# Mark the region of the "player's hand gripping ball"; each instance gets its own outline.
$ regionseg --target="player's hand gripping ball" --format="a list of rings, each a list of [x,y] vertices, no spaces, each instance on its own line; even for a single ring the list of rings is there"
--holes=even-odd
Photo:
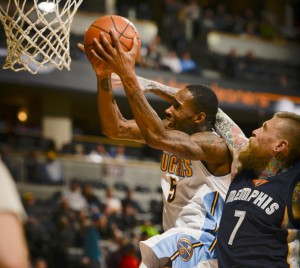
[[[99,70],[109,70],[107,63],[95,57],[91,52],[94,47],[94,43],[93,39],[95,38],[100,42],[100,32],[103,31],[108,41],[111,43],[111,39],[109,34],[110,30],[115,29],[115,31],[124,51],[130,51],[133,45],[133,41],[134,37],[137,37],[138,43],[138,47],[136,57],[137,60],[139,55],[141,45],[141,41],[140,36],[134,24],[127,19],[123,17],[115,15],[107,15],[99,18],[93,22],[86,32],[84,38],[84,47],[86,55],[90,62]]]

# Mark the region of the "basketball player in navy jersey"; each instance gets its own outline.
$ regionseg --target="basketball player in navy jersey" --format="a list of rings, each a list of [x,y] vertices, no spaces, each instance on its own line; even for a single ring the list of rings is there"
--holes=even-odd
[[[153,237],[140,243],[143,265],[149,268],[168,267],[217,267],[217,263],[215,251],[216,237],[225,196],[231,180],[230,173],[232,158],[225,141],[214,131],[213,126],[218,108],[218,101],[214,92],[205,86],[197,85],[190,85],[177,91],[172,97],[172,106],[166,110],[166,119],[162,121],[149,104],[139,83],[134,71],[136,44],[130,52],[124,52],[115,34],[111,31],[111,38],[114,43],[114,48],[110,45],[104,35],[101,35],[101,45],[95,40],[96,51],[93,56],[107,60],[109,68],[120,76],[130,104],[135,120],[128,120],[124,119],[114,100],[111,88],[110,73],[93,67],[97,75],[98,83],[98,107],[101,124],[102,132],[111,138],[130,140],[146,143],[150,146],[163,151],[161,166],[162,176],[161,181],[164,201],[163,222],[164,233]]]
[[[300,262],[300,143],[300,116],[290,112],[277,112],[272,119],[265,122],[262,127],[254,131],[248,145],[239,154],[240,170],[231,183],[226,199],[221,220],[217,246],[219,262],[219,267],[230,268],[287,267],[300,268]]]

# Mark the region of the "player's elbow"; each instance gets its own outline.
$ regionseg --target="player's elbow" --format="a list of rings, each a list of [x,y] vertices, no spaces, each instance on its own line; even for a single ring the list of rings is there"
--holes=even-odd
[[[164,144],[165,137],[161,135],[151,132],[146,132],[148,133],[144,133],[144,135],[145,141],[147,145],[153,148],[160,149],[162,149],[162,144]]]
[[[106,136],[111,139],[117,139],[118,137],[118,131],[117,133],[116,129],[110,128],[105,128],[103,129],[102,130],[102,134]]]

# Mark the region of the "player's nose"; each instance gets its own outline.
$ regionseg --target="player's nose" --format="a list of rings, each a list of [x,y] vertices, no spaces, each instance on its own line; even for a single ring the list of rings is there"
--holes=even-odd
[[[172,117],[172,113],[171,109],[172,111],[172,106],[171,106],[165,110],[165,114],[166,118],[171,118]]]
[[[252,131],[252,136],[255,137],[256,137],[257,133],[259,129],[256,129]]]

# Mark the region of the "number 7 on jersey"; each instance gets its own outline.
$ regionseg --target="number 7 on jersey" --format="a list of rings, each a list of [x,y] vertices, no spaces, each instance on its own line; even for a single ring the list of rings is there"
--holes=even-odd
[[[231,234],[229,239],[228,244],[231,245],[233,244],[233,241],[237,232],[243,221],[245,217],[246,213],[245,211],[235,210],[235,212],[234,216],[239,218],[236,225],[235,226]]]

